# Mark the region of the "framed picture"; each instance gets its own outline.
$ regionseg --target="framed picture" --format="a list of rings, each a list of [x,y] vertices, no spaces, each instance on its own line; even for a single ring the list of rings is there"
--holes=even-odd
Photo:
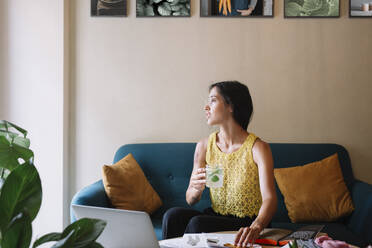
[[[126,0],[91,0],[91,16],[126,16],[127,14],[127,4]]]
[[[190,17],[190,0],[136,0],[136,16],[139,17]]]
[[[300,18],[336,18],[340,16],[340,0],[284,0],[284,16],[287,18],[293,18],[291,17]]]
[[[274,0],[200,0],[200,16],[203,17],[273,17]]]
[[[370,0],[349,0],[349,16],[352,17],[372,17],[372,1]]]

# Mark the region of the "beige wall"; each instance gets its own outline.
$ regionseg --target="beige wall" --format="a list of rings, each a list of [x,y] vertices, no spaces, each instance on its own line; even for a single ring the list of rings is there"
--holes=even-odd
[[[78,0],[71,4],[71,68],[72,72],[71,107],[72,138],[71,143],[72,158],[71,166],[72,193],[101,178],[101,165],[111,163],[116,149],[123,144],[137,142],[194,142],[210,133],[211,129],[206,126],[202,109],[208,86],[213,81],[232,79],[240,80],[248,85],[253,95],[255,110],[252,124],[249,129],[268,142],[328,142],[343,144],[350,153],[356,177],[372,183],[372,156],[369,145],[372,139],[371,82],[372,51],[370,43],[372,32],[370,19],[348,19],[347,1],[342,1],[340,19],[283,19],[283,0],[276,2],[274,18],[262,19],[231,19],[199,18],[199,1],[192,0],[192,18],[135,18],[135,1],[129,2],[129,18],[93,18],[89,16],[90,0]]]

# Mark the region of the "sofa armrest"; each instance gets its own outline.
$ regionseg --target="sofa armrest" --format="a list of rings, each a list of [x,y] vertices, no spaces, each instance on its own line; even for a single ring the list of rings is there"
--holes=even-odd
[[[369,243],[372,243],[372,185],[361,181],[356,180],[352,187],[351,194],[355,209],[350,217],[348,221],[348,228],[352,230],[356,234],[357,234],[363,238]]]
[[[76,193],[73,198],[71,202],[70,211],[70,219],[71,223],[75,221],[76,221],[73,211],[71,206],[74,204],[75,205],[84,205],[89,206],[104,207],[111,208],[112,206],[109,199],[106,194],[103,184],[102,180],[98,181],[85,187]]]

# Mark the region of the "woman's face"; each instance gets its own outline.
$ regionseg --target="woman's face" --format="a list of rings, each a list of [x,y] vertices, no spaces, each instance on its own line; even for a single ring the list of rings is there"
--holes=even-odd
[[[215,87],[211,89],[209,94],[207,103],[204,109],[205,111],[208,126],[209,125],[217,125],[222,123],[228,119],[232,114],[231,107],[230,107],[225,103],[223,98],[218,92],[217,88]]]

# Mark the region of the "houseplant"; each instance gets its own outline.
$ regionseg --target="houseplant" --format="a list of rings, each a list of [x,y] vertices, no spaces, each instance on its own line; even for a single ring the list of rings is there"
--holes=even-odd
[[[30,247],[32,235],[32,222],[38,214],[41,205],[42,197],[42,189],[39,174],[34,164],[34,154],[30,148],[30,141],[27,137],[27,131],[20,127],[7,121],[0,121],[0,248],[26,248]],[[63,247],[85,247],[90,248],[103,247],[96,240],[106,226],[106,222],[101,220],[84,218],[70,225],[61,233],[50,233],[43,236],[34,242],[33,248],[50,241],[55,241],[52,248]]]

